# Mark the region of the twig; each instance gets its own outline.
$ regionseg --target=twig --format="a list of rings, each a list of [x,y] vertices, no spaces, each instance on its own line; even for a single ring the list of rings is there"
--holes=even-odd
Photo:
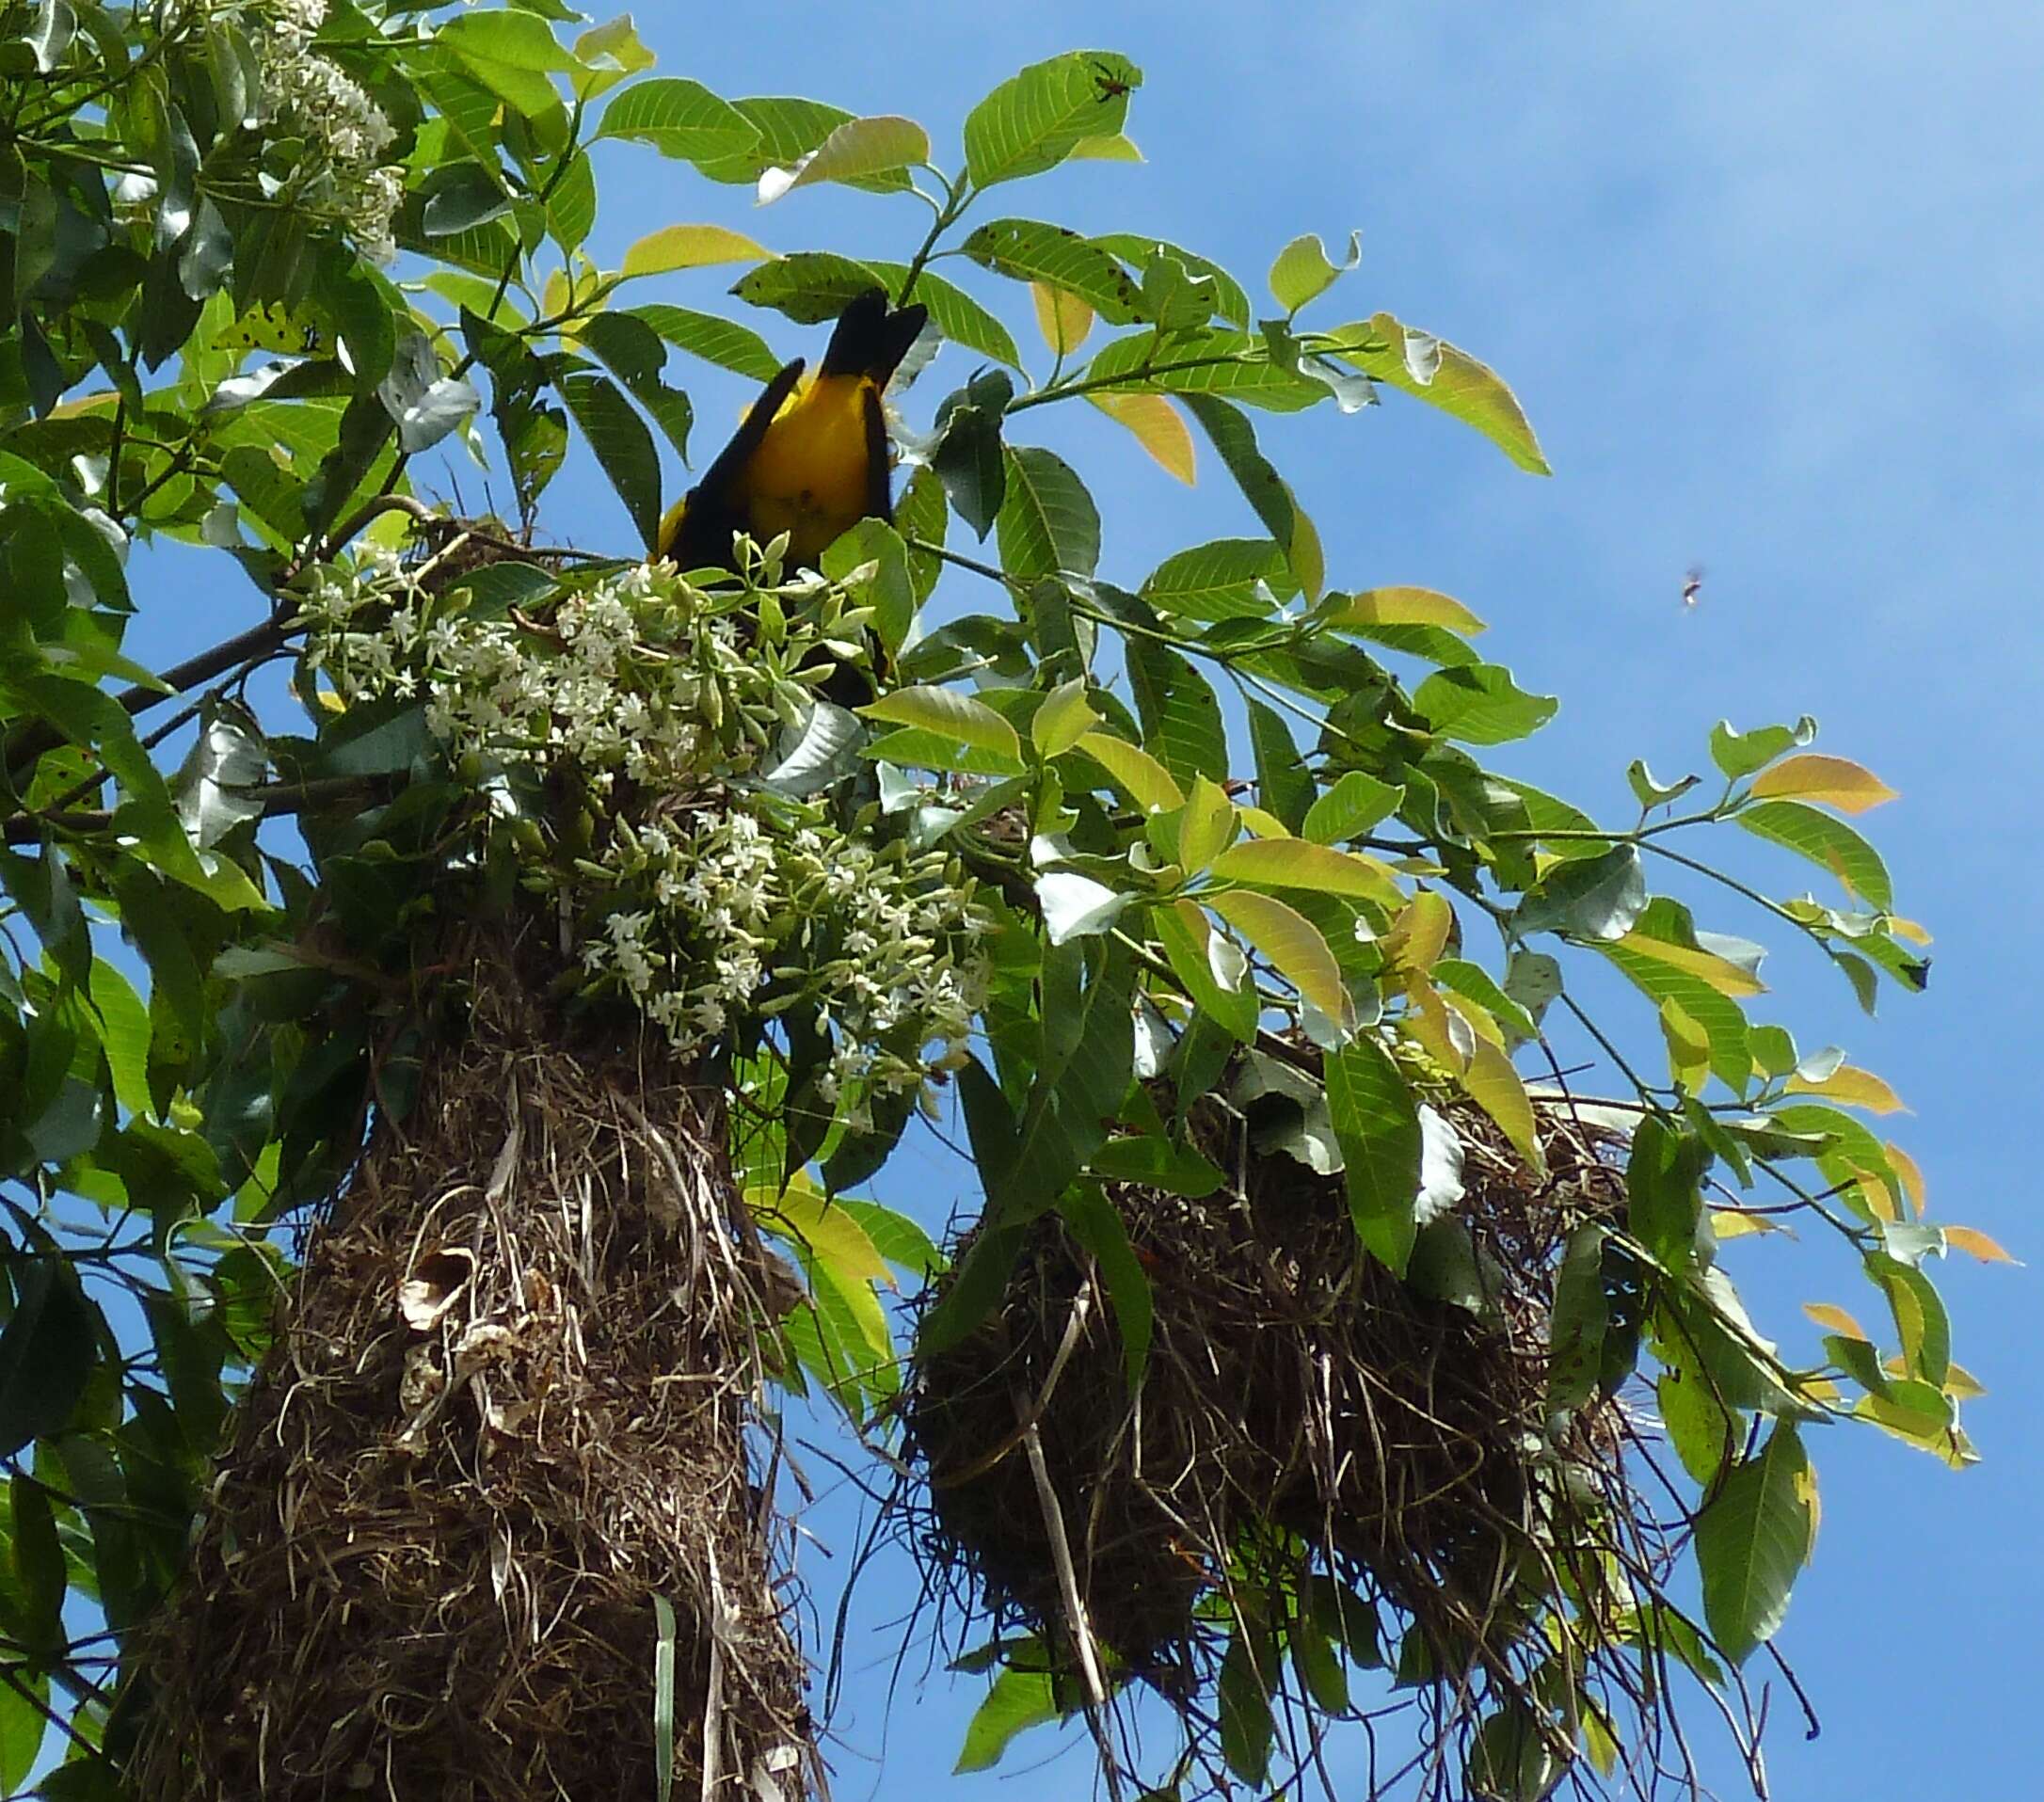
[[[1059,1501],[1048,1472],[1036,1419],[1031,1415],[1027,1393],[1018,1385],[1013,1390],[1013,1401],[1035,1487],[1070,1632],[1086,1690],[1086,1716],[1098,1750],[1110,1802],[1119,1802],[1120,1787],[1118,1764],[1105,1720],[1107,1697],[1094,1639],[1078,1587]]]

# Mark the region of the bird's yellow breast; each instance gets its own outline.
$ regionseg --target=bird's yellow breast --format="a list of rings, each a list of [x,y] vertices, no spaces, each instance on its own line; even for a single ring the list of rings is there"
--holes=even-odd
[[[816,378],[790,403],[770,425],[743,473],[741,502],[754,537],[763,544],[784,531],[790,534],[790,561],[813,566],[828,544],[866,514],[870,490],[866,397],[872,382],[865,375],[832,375]]]

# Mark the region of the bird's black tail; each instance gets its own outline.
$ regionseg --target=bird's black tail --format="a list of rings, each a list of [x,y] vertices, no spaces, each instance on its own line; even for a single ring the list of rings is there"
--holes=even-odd
[[[876,287],[860,294],[845,307],[833,332],[820,372],[823,375],[866,375],[884,390],[924,326],[928,311],[920,303],[890,311],[885,292]]]

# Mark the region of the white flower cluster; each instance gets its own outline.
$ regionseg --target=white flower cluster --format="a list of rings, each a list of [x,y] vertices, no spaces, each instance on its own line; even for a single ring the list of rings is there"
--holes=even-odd
[[[388,693],[424,696],[428,728],[455,759],[471,752],[499,770],[571,758],[598,795],[610,794],[618,776],[663,790],[699,777],[738,773],[808,704],[806,689],[785,673],[784,660],[742,647],[736,625],[662,565],[635,566],[585,591],[566,590],[538,631],[509,618],[479,619],[417,594],[392,555],[369,549],[352,575],[324,567],[308,611],[319,623],[308,645],[309,668],[325,674],[343,702]]]
[[[257,56],[265,120],[272,136],[295,136],[307,147],[294,183],[297,201],[336,216],[367,255],[386,263],[396,256],[391,222],[403,198],[403,169],[382,161],[396,134],[370,95],[333,61],[313,52],[311,44],[326,20],[328,0],[262,0],[246,14]]]
[[[392,694],[421,698],[433,737],[516,817],[510,776],[522,771],[528,795],[546,788],[532,778],[571,770],[589,803],[589,831],[575,858],[527,862],[526,885],[565,900],[584,923],[580,955],[588,986],[623,993],[683,1051],[702,1047],[748,1014],[812,1019],[830,1047],[821,1092],[857,1129],[870,1123],[871,1104],[958,1064],[986,985],[980,942],[990,926],[960,868],[944,852],[873,841],[862,819],[848,830],[826,805],[791,800],[743,781],[777,731],[803,724],[817,649],[848,630],[841,594],[812,577],[735,597],[693,589],[665,563],[633,567],[582,589],[565,588],[534,617],[473,618],[458,583],[443,596],[425,593],[391,554],[364,549],[351,573],[325,568],[313,579],[305,662],[346,706]],[[742,598],[764,617],[743,636],[730,610]]]
[[[727,793],[711,805],[637,829],[620,820],[601,864],[642,905],[609,915],[603,935],[586,940],[582,958],[588,972],[614,980],[684,1049],[714,1037],[748,1008],[810,1010],[832,1047],[819,1090],[855,1130],[870,1128],[874,1099],[918,1087],[933,1070],[957,1068],[985,988],[985,966],[977,948],[990,922],[972,904],[957,867],[939,850],[911,855],[901,844],[879,847],[810,813],[746,809],[747,797]]]

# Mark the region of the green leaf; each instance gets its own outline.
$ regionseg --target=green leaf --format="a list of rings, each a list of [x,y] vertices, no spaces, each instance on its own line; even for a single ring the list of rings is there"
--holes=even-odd
[[[1154,331],[1141,331],[1109,341],[1087,365],[1086,380],[1100,387],[1164,391],[1188,398],[1226,398],[1275,411],[1290,412],[1307,409],[1328,397],[1328,388],[1295,375],[1271,360],[1261,338],[1228,328],[1204,328],[1175,334],[1162,343]]]
[[[1184,404],[1204,429],[1244,496],[1275,542],[1285,550],[1289,567],[1308,601],[1318,600],[1324,581],[1324,566],[1311,523],[1293,498],[1291,490],[1259,449],[1253,426],[1240,410],[1216,393],[1185,393]]]
[[[1700,977],[1655,957],[1646,956],[1625,945],[1605,943],[1594,947],[1657,1005],[1671,998],[1705,1031],[1711,1042],[1711,1068],[1735,1093],[1743,1093],[1751,1076],[1751,1056],[1747,1043],[1748,1024],[1738,1004]]]
[[[1579,1408],[1594,1395],[1605,1357],[1605,1329],[1611,1317],[1605,1302],[1605,1227],[1588,1220],[1570,1235],[1554,1284],[1554,1314],[1547,1318],[1547,1407],[1551,1412]]]
[[[1249,297],[1237,280],[1222,266],[1175,245],[1146,234],[1126,233],[1096,234],[1091,241],[1140,273],[1159,254],[1177,261],[1191,277],[1202,279],[1210,286],[1216,314],[1244,331],[1251,326],[1253,309]]]
[[[658,1802],[671,1802],[676,1737],[676,1710],[677,1616],[672,1603],[666,1595],[656,1592],[653,1597],[656,1631],[655,1655],[653,1672],[653,1722],[656,1744],[656,1794]]]
[[[1357,265],[1361,256],[1360,232],[1352,232],[1346,261],[1338,266],[1330,260],[1317,234],[1305,234],[1289,242],[1273,262],[1268,279],[1272,295],[1289,318],[1331,286],[1340,276]]]
[[[937,416],[938,440],[931,455],[931,467],[940,480],[949,503],[983,541],[1005,502],[1007,462],[1000,437],[1003,412],[1013,394],[1013,385],[1003,373],[991,372],[976,378],[940,406]]]
[[[525,117],[537,118],[562,105],[562,98],[549,75],[576,69],[575,59],[558,42],[545,22],[530,13],[507,9],[459,13],[440,26],[434,42],[455,58],[469,74]],[[648,84],[631,91],[635,94],[661,84]]]
[[[1261,1790],[1268,1774],[1276,1732],[1266,1677],[1259,1674],[1249,1638],[1239,1621],[1231,1636],[1221,1667],[1218,1687],[1222,1751],[1228,1769],[1254,1789]],[[1274,1664],[1274,1650],[1265,1647],[1263,1657]],[[1274,1681],[1275,1669],[1269,1670],[1269,1679]]]
[[[1316,801],[1317,788],[1312,773],[1301,760],[1288,726],[1278,713],[1258,700],[1248,701],[1251,740],[1257,775],[1257,793],[1262,805],[1295,834],[1302,830]]]
[[[846,1213],[863,1231],[868,1240],[886,1260],[926,1281],[949,1268],[948,1259],[918,1223],[905,1215],[873,1202],[839,1196],[832,1198],[832,1206]]]
[[[1462,959],[1442,957],[1431,966],[1429,974],[1439,988],[1458,994],[1480,1007],[1497,1020],[1510,1041],[1531,1039],[1539,1035],[1536,1017],[1480,965]]]
[[[1695,774],[1685,775],[1669,785],[1658,781],[1643,759],[1636,758],[1628,765],[1626,773],[1628,782],[1642,808],[1649,809],[1669,804],[1697,786],[1701,778]]]
[[[1152,909],[1152,926],[1184,991],[1201,1012],[1239,1043],[1248,1044],[1255,1038],[1260,1008],[1253,986],[1238,973],[1215,967],[1216,938],[1203,910],[1192,901],[1183,899]],[[1237,948],[1234,962],[1243,962]],[[1223,981],[1231,973],[1237,980]]]
[[[1008,574],[1021,581],[1060,574],[1091,577],[1098,561],[1101,523],[1096,506],[1075,471],[1052,452],[1032,446],[1007,448],[1003,498],[996,522],[1002,566]]]
[[[1329,1108],[1344,1157],[1344,1180],[1351,1215],[1363,1245],[1396,1275],[1404,1275],[1417,1236],[1413,1204],[1419,1192],[1422,1138],[1415,1100],[1394,1059],[1375,1038],[1364,1033],[1323,1060]]]
[[[998,1763],[1012,1741],[1026,1729],[1058,1719],[1062,1712],[1057,1704],[1052,1673],[1046,1668],[1010,1668],[1002,1669],[969,1723],[953,1775],[989,1769]]]
[[[1133,1078],[1133,964],[1125,948],[1111,941],[1095,940],[1083,950],[1078,941],[1045,953],[1042,1012],[1046,1026],[1045,1047],[1022,1118],[1012,1166],[988,1172],[989,1217],[1005,1224],[1029,1218],[1051,1205],[1108,1138],[1108,1123],[1118,1111]]]
[[[1552,719],[1559,705],[1557,698],[1527,694],[1516,687],[1509,671],[1498,665],[1481,664],[1440,670],[1421,683],[1413,697],[1413,704],[1440,734],[1463,742],[1487,745],[1511,742],[1530,735]]]
[[[61,1433],[84,1388],[95,1358],[99,1311],[83,1294],[76,1272],[67,1259],[53,1254],[18,1257],[11,1266],[15,1302],[0,1338],[0,1458],[10,1458],[33,1441]]]
[[[1149,1281],[1130,1243],[1122,1216],[1098,1186],[1081,1181],[1066,1190],[1058,1203],[1059,1210],[1075,1236],[1094,1260],[1105,1284],[1122,1347],[1129,1393],[1133,1397],[1142,1386],[1153,1332],[1154,1305]],[[1110,1140],[1109,1145],[1127,1143],[1162,1145],[1158,1140]],[[1096,1154],[1093,1165],[1098,1170],[1102,1154]],[[1198,1162],[1197,1154],[1185,1154]],[[1221,1172],[1213,1172],[1217,1186]]]
[[[1550,869],[1540,885],[1522,899],[1512,916],[1512,932],[1520,939],[1541,931],[1560,932],[1591,942],[1617,941],[1629,932],[1647,905],[1648,894],[1637,848],[1623,843],[1593,858],[1562,863]]]
[[[584,323],[581,342],[611,369],[637,402],[660,426],[679,455],[685,457],[694,417],[692,405],[684,392],[667,387],[661,375],[667,353],[663,341],[643,321],[623,312],[599,314]]]
[[[656,78],[638,82],[621,91],[607,106],[596,136],[647,143],[668,157],[698,163],[747,154],[760,140],[760,132],[741,111],[695,81],[678,78]],[[493,21],[519,15],[495,13],[464,15],[467,22]]]
[[[1018,773],[1024,769],[1021,742],[1014,726],[986,704],[958,691],[936,687],[913,687],[895,691],[855,710],[864,717],[929,732],[947,741],[990,752]]]
[[[658,542],[661,515],[661,480],[658,452],[647,425],[617,387],[605,376],[586,373],[562,376],[555,385],[650,551]]]
[[[1142,71],[1126,57],[1105,51],[1075,51],[1033,64],[995,88],[968,113],[963,130],[967,175],[977,189],[1040,173],[1066,159],[1083,139],[1119,134],[1125,125],[1128,92],[1142,84]]]
[[[17,1666],[10,1668],[11,1683],[0,1686],[0,1794],[17,1795],[37,1763],[48,1724],[38,1704],[48,1707],[50,1680],[44,1671],[28,1671]]]
[[[625,315],[641,320],[670,344],[714,365],[761,382],[771,381],[782,363],[758,333],[719,316],[658,302],[623,311]]]
[[[104,959],[95,959],[90,977],[90,1000],[100,1018],[100,1035],[117,1101],[130,1113],[140,1116],[154,1113],[148,1076],[151,1038],[150,1011],[124,974]]]
[[[1626,1173],[1628,1230],[1665,1268],[1679,1275],[1694,1262],[1696,1235],[1702,1204],[1700,1187],[1709,1157],[1701,1140],[1693,1134],[1671,1128],[1655,1115],[1643,1115],[1635,1132]]]
[[[1114,257],[1068,228],[1021,218],[1006,218],[984,223],[970,233],[960,247],[965,254],[990,271],[1023,282],[1044,282],[1081,299],[1110,325],[1126,326],[1141,318],[1142,295],[1136,281]]]
[[[1755,728],[1744,735],[1733,729],[1728,721],[1720,720],[1709,734],[1712,757],[1722,773],[1733,780],[1753,773],[1785,753],[1811,742],[1816,735],[1817,722],[1810,716],[1802,716],[1795,726],[1773,726]]]
[[[1538,474],[1551,473],[1532,429],[1510,390],[1491,368],[1444,341],[1404,326],[1390,313],[1379,312],[1366,321],[1345,326],[1329,334],[1328,351],[1377,380],[1415,397],[1482,432],[1518,467]]]
[[[1146,744],[1183,787],[1200,774],[1219,783],[1227,776],[1228,750],[1220,703],[1211,686],[1188,659],[1151,639],[1130,638],[1125,648],[1125,662]]]
[[[1209,542],[1172,554],[1144,579],[1140,597],[1159,614],[1199,621],[1270,617],[1281,598],[1297,590],[1280,546],[1269,539],[1230,538]]]
[[[770,167],[789,167],[822,145],[839,126],[851,121],[854,115],[828,104],[798,97],[747,97],[730,103],[734,109],[755,131],[755,139],[740,151],[695,158],[701,173],[715,182],[754,184]],[[906,192],[912,183],[906,169],[897,167],[849,178],[846,184],[871,192]]]
[[[1403,803],[1405,789],[1384,783],[1362,771],[1346,771],[1328,790],[1315,800],[1302,820],[1303,836],[1318,843],[1329,845],[1365,835],[1370,828],[1395,814]]]
[[[1738,825],[1756,836],[1779,843],[1828,869],[1849,892],[1876,909],[1886,911],[1893,905],[1890,874],[1875,848],[1848,824],[1802,802],[1781,800],[1751,803],[1732,815]]]
[[[761,264],[740,279],[729,292],[750,304],[777,311],[800,325],[835,321],[853,298],[881,283],[878,275],[869,264],[831,252],[796,252]]]
[[[1706,1619],[1717,1646],[1735,1666],[1775,1635],[1784,1619],[1793,1585],[1809,1556],[1814,1538],[1814,1476],[1794,1422],[1781,1421],[1759,1454],[1736,1465],[1697,1522],[1695,1542]]]
[[[964,348],[1021,371],[1019,350],[1004,324],[971,295],[946,279],[926,269],[918,273],[912,298],[923,304],[943,338]],[[907,264],[869,259],[867,264],[882,281],[890,295],[900,295],[908,274]]]
[[[1087,697],[1088,684],[1083,677],[1069,679],[1047,695],[1031,719],[1031,741],[1040,757],[1053,758],[1075,747],[1092,727],[1099,724],[1100,716],[1094,710]]]
[[[1738,1451],[1743,1436],[1743,1421],[1717,1395],[1708,1375],[1695,1356],[1680,1340],[1660,1349],[1665,1370],[1656,1382],[1656,1399],[1669,1440],[1689,1476],[1707,1489],[1715,1485]]]
[[[768,204],[799,187],[829,182],[853,183],[889,171],[905,170],[927,163],[932,151],[927,132],[914,120],[895,114],[850,119],[835,127],[821,144],[788,166],[772,166],[759,177],[758,203]]]

